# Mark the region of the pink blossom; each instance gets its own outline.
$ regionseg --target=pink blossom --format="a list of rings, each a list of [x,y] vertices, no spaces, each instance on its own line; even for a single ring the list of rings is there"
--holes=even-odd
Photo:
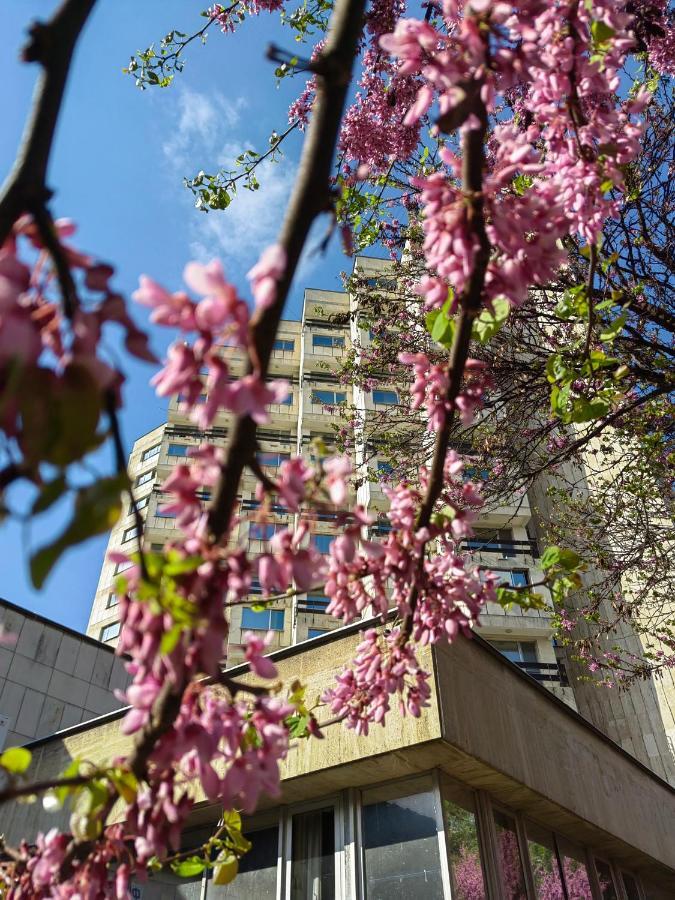
[[[261,678],[271,679],[277,677],[277,668],[271,661],[263,655],[274,638],[274,632],[268,632],[264,638],[254,632],[248,631],[243,636],[243,641],[245,648],[245,657],[250,666],[252,671]]]
[[[269,247],[264,251],[256,265],[249,271],[247,276],[251,283],[253,295],[258,309],[264,310],[273,304],[276,298],[277,290],[277,283],[284,274],[287,262],[286,250],[280,245],[276,244]]]

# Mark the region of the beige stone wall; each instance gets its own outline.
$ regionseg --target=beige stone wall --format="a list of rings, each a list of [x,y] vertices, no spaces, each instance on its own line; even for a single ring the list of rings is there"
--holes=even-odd
[[[450,647],[442,646],[426,653],[424,663],[433,666],[433,702],[419,720],[401,716],[394,707],[385,727],[373,726],[368,737],[357,738],[339,722],[326,726],[324,740],[295,742],[282,769],[282,798],[266,802],[268,806],[324,797],[348,787],[361,787],[398,777],[437,768],[475,788],[481,788],[506,805],[644,874],[664,880],[675,888],[675,791],[634,760],[479,640],[461,639]],[[31,773],[37,778],[51,778],[76,758],[102,763],[128,750],[131,742],[120,734],[117,719],[37,743]],[[310,700],[319,695],[353,654],[360,637],[354,633],[341,634],[308,649],[283,651],[277,661],[281,679],[287,683],[297,677],[309,686]],[[10,842],[65,822],[64,814],[47,814],[40,805],[11,804],[3,810],[3,828]],[[324,721],[331,716],[327,711],[319,716]]]

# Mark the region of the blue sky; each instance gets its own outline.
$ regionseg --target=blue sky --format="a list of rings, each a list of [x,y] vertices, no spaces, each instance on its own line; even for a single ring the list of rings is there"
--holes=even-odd
[[[285,127],[288,104],[305,82],[299,79],[276,86],[272,65],[263,59],[269,40],[292,49],[292,35],[268,15],[248,22],[235,36],[213,30],[205,47],[192,44],[185,69],[170,88],[139,91],[122,71],[131,54],[175,28],[190,34],[204,24],[199,14],[207,3],[199,0],[119,0],[98,3],[78,47],[51,162],[50,185],[57,190],[52,205],[54,215],[71,217],[79,224],[76,246],[116,265],[116,285],[128,298],[143,272],[173,288],[180,286],[182,269],[188,260],[221,257],[229,277],[245,291],[245,274],[263,248],[274,240],[293,181],[301,139],[293,136],[283,163],[263,170],[259,193],[242,192],[226,211],[206,214],[195,210],[181,179],[202,169],[213,171],[246,148],[265,149],[270,131]],[[28,550],[49,541],[63,522],[64,510],[57,510],[29,529],[10,522],[0,528],[0,596],[75,628],[84,630],[106,544],[106,537],[95,539],[65,555],[41,592],[33,591],[27,575]],[[0,177],[4,178],[14,158],[35,81],[36,68],[17,61],[26,26],[34,18],[47,16],[58,4],[44,0],[7,0],[3,5],[3,52],[0,56],[0,104],[3,126],[0,138]],[[147,384],[153,368],[124,360],[127,378],[122,426],[126,445],[164,420],[166,405]],[[298,317],[304,287],[339,289],[339,272],[352,266],[334,245],[325,256],[306,255],[286,307],[289,319]],[[153,346],[160,356],[172,335],[165,330],[151,328]],[[101,471],[112,465],[109,447],[102,449],[93,461]],[[133,310],[138,322],[148,323],[142,308]]]

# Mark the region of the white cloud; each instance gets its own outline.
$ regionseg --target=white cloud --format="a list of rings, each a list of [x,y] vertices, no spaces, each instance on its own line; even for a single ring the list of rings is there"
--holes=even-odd
[[[171,170],[187,174],[184,168],[194,162],[194,150],[213,155],[216,146],[221,145],[225,135],[240,124],[242,113],[247,105],[246,97],[238,97],[232,102],[218,92],[208,95],[183,87],[178,93],[176,115],[171,125],[171,132],[162,145],[164,155]]]
[[[219,257],[231,276],[242,275],[255,263],[263,249],[276,240],[294,181],[297,167],[293,159],[285,155],[278,162],[264,161],[255,172],[261,187],[256,191],[247,190],[242,184],[226,210],[205,212],[192,211],[188,218],[189,257],[202,261]],[[162,145],[169,174],[175,185],[182,177],[194,175],[200,166],[212,173],[217,167],[234,168],[234,159],[246,149],[255,147],[256,143],[247,132],[249,126],[244,113],[248,102],[242,96],[231,102],[218,93],[209,96],[183,87],[178,96],[176,113],[170,125],[170,133]],[[297,279],[305,279],[321,261],[321,256],[305,251],[298,268]],[[192,201],[186,191],[186,205]],[[317,242],[313,238],[310,248]]]

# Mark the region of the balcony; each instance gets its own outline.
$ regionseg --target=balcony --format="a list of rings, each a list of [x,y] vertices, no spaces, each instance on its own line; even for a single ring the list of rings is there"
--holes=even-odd
[[[477,537],[466,540],[461,543],[461,549],[470,553],[491,554],[496,554],[503,558],[511,558],[522,555],[527,555],[537,559],[539,555],[537,542],[532,540],[503,540],[496,537],[485,540]]]
[[[548,663],[536,661],[528,661],[516,660],[515,663],[518,667],[540,683],[547,687],[554,686],[564,688],[569,687],[569,682],[564,665],[560,663]]]

